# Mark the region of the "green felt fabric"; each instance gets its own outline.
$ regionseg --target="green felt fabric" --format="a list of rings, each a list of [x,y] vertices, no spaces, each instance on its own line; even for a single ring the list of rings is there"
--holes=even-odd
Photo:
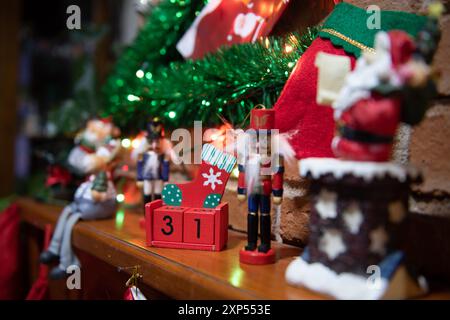
[[[323,29],[330,28],[368,47],[373,47],[374,40],[376,33],[380,31],[375,29],[370,30],[367,26],[367,20],[373,13],[366,12],[366,10],[347,3],[338,3],[335,7],[333,11],[323,25]],[[380,11],[381,31],[398,30],[402,30],[414,37],[423,27],[427,20],[427,17],[417,15],[400,11]],[[342,47],[348,53],[353,54],[357,57],[361,55],[361,50],[348,42],[328,33],[321,31],[319,37],[329,39],[336,46]]]

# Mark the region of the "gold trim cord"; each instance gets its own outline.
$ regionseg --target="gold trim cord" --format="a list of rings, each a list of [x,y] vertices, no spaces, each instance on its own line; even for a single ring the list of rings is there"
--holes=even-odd
[[[329,28],[325,28],[321,30],[321,31],[332,35],[337,37],[358,48],[362,50],[368,51],[372,53],[376,52],[375,51],[374,49],[363,44],[346,36],[339,32],[335,30]]]

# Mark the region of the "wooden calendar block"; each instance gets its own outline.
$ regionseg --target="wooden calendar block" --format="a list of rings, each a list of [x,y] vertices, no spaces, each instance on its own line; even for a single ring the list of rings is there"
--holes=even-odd
[[[146,244],[150,246],[168,248],[172,248],[198,250],[219,251],[226,247],[228,236],[228,203],[222,203],[215,208],[211,209],[203,208],[196,208],[165,206],[162,200],[156,200],[146,204],[145,209],[146,213],[145,218]]]
[[[159,241],[177,242],[181,242],[183,238],[183,215],[186,210],[187,209],[183,207],[163,206],[154,210],[153,219],[153,239]]]
[[[183,225],[184,223],[183,234],[183,243],[208,244],[213,244],[215,231],[214,227],[215,221],[214,222],[215,213],[215,209],[197,208],[193,208],[184,212]]]

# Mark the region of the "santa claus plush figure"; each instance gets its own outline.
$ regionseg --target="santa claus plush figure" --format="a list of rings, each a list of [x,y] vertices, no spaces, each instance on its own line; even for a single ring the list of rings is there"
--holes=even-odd
[[[88,220],[109,218],[116,212],[116,191],[111,178],[111,174],[120,146],[119,142],[113,138],[117,133],[117,128],[107,119],[95,119],[88,122],[86,128],[76,139],[77,145],[69,155],[69,162],[79,173],[88,174],[87,180],[79,186],[75,193],[73,202],[64,208],[59,218],[50,244],[40,257],[41,262],[47,264],[54,261],[59,260],[59,265],[52,269],[49,276],[53,279],[58,279],[66,277],[66,271],[69,266],[80,264],[72,249],[71,240],[72,230],[75,224],[79,219]]]
[[[338,98],[333,104],[335,118],[339,135],[333,141],[332,148],[337,158],[361,161],[387,161],[391,154],[393,139],[400,121],[412,124],[422,117],[425,110],[425,103],[430,92],[429,77],[429,68],[421,57],[414,55],[415,45],[411,37],[403,31],[378,32],[375,41],[375,52],[365,52],[357,62],[355,69],[347,78]],[[414,99],[408,98],[408,94],[415,92]]]
[[[113,138],[118,135],[118,129],[112,123],[110,118],[103,118],[101,119],[92,119],[88,121],[84,130],[83,130],[76,136],[75,141],[76,146],[71,151],[68,158],[68,162],[72,170],[79,175],[83,176],[102,166],[111,159],[115,155],[110,151],[117,150],[118,141]]]

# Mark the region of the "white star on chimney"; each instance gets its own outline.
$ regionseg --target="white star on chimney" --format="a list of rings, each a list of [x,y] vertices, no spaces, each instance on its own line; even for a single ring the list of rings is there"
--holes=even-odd
[[[331,260],[333,260],[342,253],[346,251],[346,247],[342,239],[342,234],[338,231],[333,229],[331,230],[326,230],[323,235],[319,241],[319,249],[327,254],[328,258]]]

